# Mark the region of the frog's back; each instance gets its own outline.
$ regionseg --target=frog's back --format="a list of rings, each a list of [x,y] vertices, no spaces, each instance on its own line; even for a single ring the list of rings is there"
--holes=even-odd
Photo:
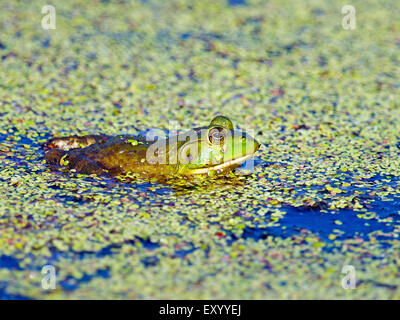
[[[53,148],[46,152],[46,161],[51,164],[63,167],[67,170],[72,170],[77,172],[98,174],[103,173],[112,173],[112,175],[131,173],[136,173],[149,175],[172,174],[176,171],[175,166],[165,165],[154,166],[148,162],[146,157],[148,148],[153,141],[147,141],[145,137],[140,135],[120,135],[116,136],[91,136],[55,138],[46,145],[64,146],[64,149],[58,148]],[[86,147],[84,143],[88,144]]]

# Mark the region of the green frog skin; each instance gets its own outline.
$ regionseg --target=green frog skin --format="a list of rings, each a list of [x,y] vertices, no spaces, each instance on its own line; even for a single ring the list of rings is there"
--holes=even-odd
[[[234,130],[232,122],[225,116],[216,116],[208,126],[198,128],[163,139],[149,141],[143,136],[120,135],[116,136],[96,135],[76,136],[53,138],[44,144],[46,162],[54,169],[85,174],[94,174],[98,175],[107,174],[114,176],[136,174],[141,176],[154,177],[183,176],[221,174],[229,172],[253,156],[260,146],[257,141],[242,131]]]

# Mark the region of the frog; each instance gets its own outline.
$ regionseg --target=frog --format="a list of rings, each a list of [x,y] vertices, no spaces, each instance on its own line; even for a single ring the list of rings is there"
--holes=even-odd
[[[90,175],[107,175],[114,176],[133,175],[153,178],[158,177],[216,175],[223,175],[242,165],[245,161],[253,157],[262,145],[244,131],[234,128],[232,121],[227,116],[219,115],[212,119],[208,126],[195,128],[165,137],[148,137],[148,135],[119,135],[113,136],[100,134],[96,135],[77,135],[51,138],[43,144],[46,162],[52,169]]]

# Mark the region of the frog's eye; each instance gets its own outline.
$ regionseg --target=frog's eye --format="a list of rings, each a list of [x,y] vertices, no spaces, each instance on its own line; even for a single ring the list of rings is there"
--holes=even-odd
[[[208,134],[208,138],[211,144],[216,145],[223,145],[226,136],[226,132],[224,128],[220,127],[215,127],[211,129]]]

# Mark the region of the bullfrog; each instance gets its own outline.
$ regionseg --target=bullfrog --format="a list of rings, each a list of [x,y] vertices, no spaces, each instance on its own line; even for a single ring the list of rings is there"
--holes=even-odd
[[[52,138],[44,144],[46,161],[53,169],[88,174],[119,176],[133,174],[150,177],[187,176],[210,174],[224,174],[239,166],[253,155],[261,147],[258,142],[243,131],[235,130],[230,119],[221,115],[214,117],[208,126],[196,128],[164,138],[150,138],[143,135],[119,135],[115,136],[101,135],[94,135],[59,137]]]

